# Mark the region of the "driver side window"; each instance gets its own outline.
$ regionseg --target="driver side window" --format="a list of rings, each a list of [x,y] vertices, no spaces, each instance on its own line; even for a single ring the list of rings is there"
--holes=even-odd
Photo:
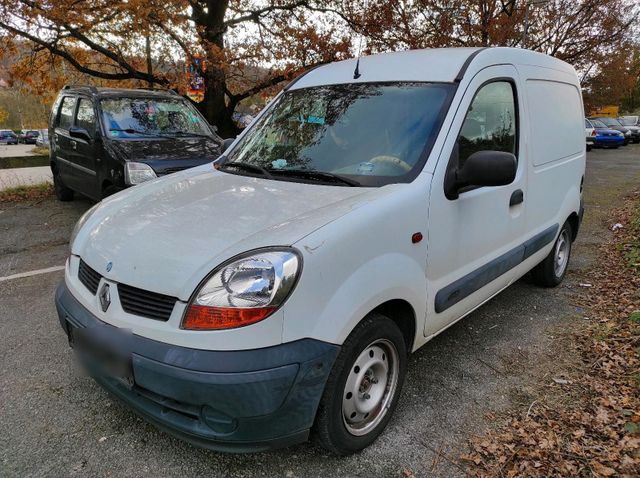
[[[469,156],[479,151],[499,151],[512,153],[517,156],[517,127],[518,121],[515,103],[515,91],[513,85],[507,81],[496,81],[483,86],[477,93],[467,113],[457,141],[459,153],[458,162],[458,168],[462,167]]]

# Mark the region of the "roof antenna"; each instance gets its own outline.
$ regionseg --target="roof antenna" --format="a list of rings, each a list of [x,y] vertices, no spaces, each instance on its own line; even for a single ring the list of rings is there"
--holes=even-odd
[[[362,46],[364,34],[361,30],[359,41],[356,65],[354,70],[353,79],[357,79],[361,77],[359,69],[360,58],[362,51]],[[368,6],[368,0],[365,0],[364,8],[362,18],[363,24],[364,22],[365,14],[367,10]]]

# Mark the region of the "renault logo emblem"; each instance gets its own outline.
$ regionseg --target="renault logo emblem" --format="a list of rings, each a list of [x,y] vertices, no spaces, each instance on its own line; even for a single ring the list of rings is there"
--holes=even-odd
[[[110,272],[112,268],[113,265],[111,261],[109,261],[106,265],[106,272]]]
[[[101,307],[103,312],[106,312],[109,307],[111,302],[110,295],[109,284],[105,283],[104,283],[99,293],[99,299]]]

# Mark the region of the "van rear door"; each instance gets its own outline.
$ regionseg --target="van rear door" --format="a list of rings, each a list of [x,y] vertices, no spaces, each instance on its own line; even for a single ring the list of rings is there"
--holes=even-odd
[[[521,114],[522,96],[517,70],[508,64],[483,69],[471,80],[461,100],[434,173],[430,194],[427,263],[428,302],[425,335],[433,335],[497,293],[509,284],[514,276],[512,269],[519,263],[525,230],[524,208],[527,203],[527,164],[526,149],[522,147],[524,134]],[[461,167],[469,156],[477,151],[501,151],[515,154],[518,163],[515,181],[505,186],[470,187],[460,190],[458,199],[448,199],[445,195],[445,179],[454,167]]]

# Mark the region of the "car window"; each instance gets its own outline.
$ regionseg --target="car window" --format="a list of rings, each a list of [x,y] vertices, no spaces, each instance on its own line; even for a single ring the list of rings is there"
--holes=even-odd
[[[321,173],[346,176],[362,185],[375,186],[410,181],[422,165],[420,159],[426,149],[430,148],[439,130],[453,85],[422,83],[365,83],[330,85],[290,90],[284,93],[268,113],[260,118],[227,156],[228,164],[247,163],[267,170],[273,177],[290,179],[305,173]]]
[[[598,120],[590,120],[595,127],[598,128],[606,128],[607,126],[602,122]]]
[[[67,129],[73,124],[73,115],[76,102],[76,97],[64,97],[61,104],[58,119],[58,126],[62,128]]]
[[[608,126],[616,127],[620,127],[621,125],[620,123],[615,120],[611,118],[600,118],[601,121]]]
[[[82,98],[79,102],[76,119],[76,126],[85,129],[92,136],[94,135],[95,127],[95,116],[92,102],[88,99]]]
[[[180,98],[137,98],[118,97],[118,98],[101,99],[102,120],[110,138],[119,139],[174,135],[179,136],[212,136],[209,128],[205,122],[198,114],[194,107]]]
[[[514,87],[509,81],[497,81],[485,85],[478,91],[466,116],[457,141],[459,152],[458,167],[461,167],[472,154],[479,151],[496,151],[509,152],[517,155],[516,151],[517,123]]]

